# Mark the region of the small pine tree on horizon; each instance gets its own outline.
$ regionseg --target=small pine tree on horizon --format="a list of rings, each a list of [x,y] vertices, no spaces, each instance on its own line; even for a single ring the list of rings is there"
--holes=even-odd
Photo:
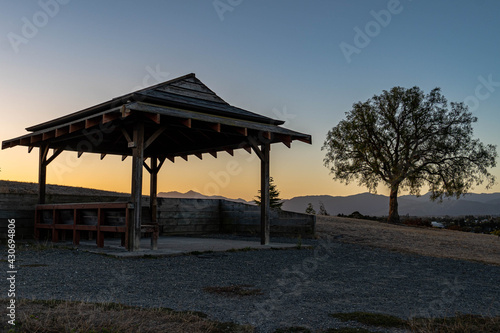
[[[329,216],[328,212],[326,210],[322,201],[320,201],[320,206],[318,214],[319,215]]]
[[[307,214],[315,215],[316,213],[316,212],[313,207],[312,203],[308,203],[308,205],[305,211],[306,215]]]
[[[280,193],[277,189],[277,187],[274,183],[274,181],[273,177],[269,177],[269,190],[270,206],[271,208],[281,210],[281,206],[283,205],[283,200],[279,197]],[[255,200],[254,201],[259,207],[261,204],[261,195],[258,195],[257,195]],[[257,192],[260,194],[261,190]]]

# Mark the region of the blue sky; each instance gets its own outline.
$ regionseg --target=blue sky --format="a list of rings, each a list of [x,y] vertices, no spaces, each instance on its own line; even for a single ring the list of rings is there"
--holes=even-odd
[[[280,146],[272,149],[271,171],[284,198],[312,194],[347,195],[367,191],[355,185],[346,186],[332,180],[322,162],[324,154],[320,150],[327,131],[338,123],[355,102],[365,100],[394,86],[418,86],[426,92],[438,86],[449,101],[466,101],[479,119],[475,126],[475,135],[486,143],[499,145],[500,103],[500,19],[500,2],[491,0],[465,1],[284,1],[243,0],[171,1],[104,1],[52,0],[30,1],[0,0],[0,92],[2,99],[1,140],[25,134],[24,128],[110,99],[138,88],[193,72],[214,91],[231,104],[275,118],[285,118],[287,127],[313,135],[313,145],[294,143],[291,150]],[[129,162],[110,157],[101,162],[93,156],[85,156],[66,173],[49,171],[48,182],[126,191],[130,189]],[[209,174],[225,169],[229,156],[210,161],[208,157],[202,161],[177,162],[166,166],[160,175],[160,191],[197,189],[201,192],[210,179]],[[20,147],[0,152],[1,179],[37,181],[37,152],[29,154]],[[258,163],[241,154],[236,157],[244,168],[227,186],[220,186],[218,194],[251,199],[258,189]],[[340,45],[349,45],[358,50],[346,57]],[[496,186],[487,192],[500,192],[500,185]],[[485,192],[484,187],[477,187],[475,192]],[[493,172],[500,178],[498,167]]]

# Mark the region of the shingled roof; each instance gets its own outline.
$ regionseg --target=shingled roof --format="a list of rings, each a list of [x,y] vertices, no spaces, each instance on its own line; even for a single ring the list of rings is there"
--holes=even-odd
[[[47,144],[49,148],[106,154],[132,155],[128,145],[130,139],[129,130],[138,116],[146,119],[146,134],[153,138],[145,152],[146,156],[162,156],[172,160],[177,156],[198,155],[209,152],[213,155],[218,151],[227,151],[231,153],[233,149],[251,147],[245,143],[249,136],[258,144],[264,138],[272,143],[282,142],[288,146],[294,140],[300,140],[311,144],[311,136],[279,127],[285,122],[264,116],[230,105],[210,89],[192,73],[187,75],[130,93],[77,112],[27,128],[30,133],[20,137],[3,141],[2,150],[19,145],[32,148]],[[102,138],[99,143],[92,143],[92,147],[81,145],[82,140],[92,131],[100,130]],[[112,125],[114,130],[101,131],[103,127],[110,128]]]

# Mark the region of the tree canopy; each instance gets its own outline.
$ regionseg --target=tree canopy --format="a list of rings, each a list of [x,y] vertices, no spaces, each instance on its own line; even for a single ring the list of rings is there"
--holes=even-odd
[[[419,195],[422,187],[428,184],[432,200],[441,199],[445,196],[461,196],[477,185],[487,182],[487,186],[493,185],[496,179],[487,169],[496,166],[496,146],[483,144],[479,139],[474,139],[472,124],[477,120],[463,103],[448,103],[437,87],[426,95],[417,87],[409,88],[395,87],[388,91],[384,90],[381,95],[376,95],[365,102],[355,103],[344,119],[328,133],[322,149],[327,152],[323,162],[330,170],[333,178],[347,184],[355,180],[371,192],[375,192],[380,182],[390,187],[389,222],[399,223],[397,200],[398,190],[409,190],[411,194]]]

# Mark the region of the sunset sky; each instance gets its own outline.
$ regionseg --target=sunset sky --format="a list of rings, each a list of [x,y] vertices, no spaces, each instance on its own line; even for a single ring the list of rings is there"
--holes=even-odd
[[[340,121],[355,102],[363,101],[395,86],[409,87],[418,86],[426,93],[438,86],[448,101],[465,102],[479,119],[475,126],[475,136],[485,143],[500,145],[500,19],[500,0],[457,1],[391,0],[376,1],[210,0],[147,0],[143,1],[51,0],[29,1],[0,0],[0,86],[1,106],[0,141],[27,134],[25,128],[89,107],[140,88],[192,73],[231,105],[285,121],[285,127],[312,135],[313,145],[295,141],[290,149],[281,144],[273,145],[271,152],[271,173],[283,198],[305,195],[349,195],[368,191],[354,184],[347,186],[332,180],[323,162],[324,153],[321,149],[327,132]],[[258,193],[260,168],[258,157],[243,150],[232,156],[221,153],[217,159],[207,154],[200,160],[193,156],[187,162],[179,158],[175,163],[166,162],[159,175],[159,191],[196,191],[209,195],[219,195],[250,200]],[[129,192],[131,187],[131,157],[122,162],[119,156],[107,156],[102,162],[97,155],[85,154],[78,160],[75,153],[64,153],[48,166],[48,183]],[[38,168],[38,148],[29,154],[25,146],[0,151],[0,179],[37,182]],[[231,160],[238,163],[238,172],[228,178],[223,176]],[[500,184],[492,188],[476,187],[473,192],[500,192]],[[500,179],[500,166],[491,171]],[[148,175],[146,171],[144,190],[148,191]],[[381,187],[378,193],[387,194],[387,190]]]

